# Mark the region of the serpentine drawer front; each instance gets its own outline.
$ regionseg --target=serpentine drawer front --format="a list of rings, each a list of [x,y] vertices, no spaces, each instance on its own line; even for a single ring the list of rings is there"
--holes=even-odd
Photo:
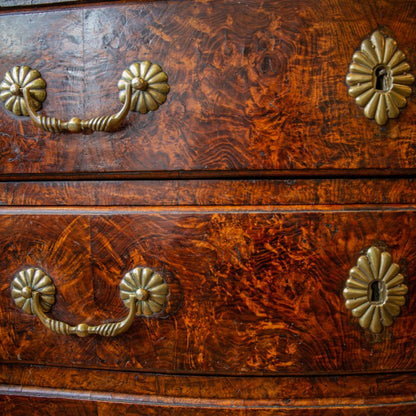
[[[340,169],[355,172],[361,168],[384,169],[414,168],[416,162],[414,120],[416,114],[410,92],[416,67],[413,50],[416,29],[409,9],[413,3],[409,0],[380,3],[374,0],[363,5],[355,0],[337,2],[268,0],[259,4],[258,0],[245,0],[243,6],[235,0],[189,1],[150,1],[122,4],[112,1],[98,7],[44,8],[30,15],[30,25],[26,13],[5,13],[0,24],[6,39],[0,46],[0,79],[15,66],[27,65],[39,71],[49,91],[40,113],[62,118],[86,117],[119,112],[117,81],[124,70],[136,61],[149,61],[159,64],[169,77],[170,91],[165,104],[153,114],[131,115],[110,140],[107,133],[96,133],[90,137],[70,137],[66,134],[39,132],[37,127],[14,116],[2,105],[0,112],[0,122],[12,137],[10,142],[3,138],[0,168],[2,173],[52,173],[165,171],[316,170]],[[367,43],[367,51],[376,49],[370,38],[376,30],[393,41],[377,44],[380,62],[370,54],[360,79],[348,74],[358,68],[354,53]],[[347,92],[358,83],[363,91],[355,89],[351,94],[367,93],[357,104]],[[381,130],[376,121],[366,118],[361,108],[374,95],[372,103],[364,112],[388,127]],[[383,104],[375,115],[380,96],[390,106],[384,111]],[[400,52],[403,59],[388,60],[390,52]],[[373,10],[378,10],[380,18],[375,17]],[[373,88],[365,90],[369,81]]]
[[[101,0],[0,0],[0,413],[9,416],[81,415],[212,416],[414,416],[416,412],[416,106],[414,93],[416,68],[416,9],[414,0]]]
[[[246,212],[213,210],[197,213],[187,210],[178,214],[169,209],[161,214],[151,209],[142,214],[66,215],[49,214],[1,216],[2,253],[12,246],[16,249],[3,259],[1,313],[3,357],[7,361],[70,366],[76,360],[77,365],[119,369],[125,367],[157,372],[248,374],[323,374],[346,370],[356,372],[409,370],[415,367],[414,292],[407,293],[407,286],[412,287],[416,269],[415,211],[384,212],[368,210],[346,213],[316,210],[304,212]],[[157,273],[157,281],[149,287],[142,285],[160,306],[149,318],[138,317],[130,323],[131,327],[117,338],[118,352],[113,354],[114,342],[112,338],[102,338],[91,344],[84,338],[58,336],[52,332],[68,333],[61,323],[44,323],[49,318],[74,325],[74,334],[80,321],[91,326],[121,320],[128,314],[120,296],[120,279],[137,264],[150,264]],[[29,297],[23,293],[29,286],[42,297],[56,291],[56,302],[49,296],[45,296],[45,312],[38,318],[30,314]],[[356,318],[345,304],[344,296],[351,302],[357,298],[363,313]],[[373,339],[372,350],[361,352],[363,339]],[[155,295],[156,288],[164,298],[170,288],[166,304]],[[373,282],[382,282],[387,289],[377,291]],[[382,236],[379,246],[364,250]],[[137,300],[139,284],[137,288],[128,292]],[[31,277],[35,268],[40,269],[38,278]],[[368,281],[364,293],[356,293]],[[404,228],[397,234],[397,223]],[[374,312],[375,305],[386,305]]]

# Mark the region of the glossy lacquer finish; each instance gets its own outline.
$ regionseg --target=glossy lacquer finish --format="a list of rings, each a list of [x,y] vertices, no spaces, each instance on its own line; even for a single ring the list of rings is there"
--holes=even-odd
[[[265,0],[215,0],[95,1],[9,0],[0,4],[0,79],[16,64],[38,69],[47,83],[47,98],[37,113],[63,119],[74,116],[84,119],[119,111],[117,80],[134,61],[157,62],[169,76],[170,91],[162,107],[147,114],[130,114],[117,132],[89,135],[44,132],[0,105],[0,413],[15,416],[34,415],[267,416],[412,415],[416,414],[415,291],[416,265],[416,166],[415,99],[410,74],[415,74],[416,9],[413,0]],[[63,336],[50,331],[34,316],[21,310],[13,299],[13,280],[26,269],[39,268],[54,280],[57,298],[46,316],[74,327],[81,322],[90,327],[122,320],[127,312],[119,287],[120,279],[136,267],[152,268],[168,284],[167,303],[151,317],[136,316],[129,330],[115,338]],[[364,96],[355,101],[358,50],[376,30],[380,33],[368,55],[382,50],[383,39],[394,39],[405,60],[371,69],[371,96],[393,96],[388,87],[399,83],[407,100],[396,119],[379,107],[378,122],[366,117],[376,106],[362,107]],[[395,302],[401,305],[394,319],[360,319],[359,293],[366,308],[385,312]],[[380,255],[400,269],[392,289],[385,274],[371,272]],[[366,280],[354,279],[365,258],[370,262]],[[389,79],[394,69],[404,78]],[[399,290],[401,299],[390,299]]]
[[[191,210],[176,212],[169,209],[163,212],[83,214],[54,214],[1,216],[1,248],[3,252],[1,282],[1,324],[3,361],[122,369],[126,368],[168,372],[243,374],[303,374],[415,369],[416,359],[413,346],[415,332],[414,299],[415,254],[414,211],[386,211],[374,210],[349,212],[290,210],[241,212],[237,209],[195,212]],[[11,280],[16,273],[29,265],[39,267],[55,277],[59,290],[52,317],[71,323],[81,321],[92,323],[125,316],[125,308],[118,296],[118,281],[132,266],[143,264],[163,272],[170,290],[167,307],[153,319],[137,320],[123,337],[111,339],[64,339],[48,331],[33,317],[16,308],[10,293]],[[375,244],[389,250],[402,268],[409,288],[408,301],[392,326],[377,334],[364,330],[346,308],[342,292],[349,272],[363,248]]]
[[[381,127],[364,116],[361,109],[349,96],[345,79],[354,52],[375,29],[381,28],[391,34],[407,57],[410,68],[416,68],[413,47],[416,36],[412,1],[297,1],[271,0],[260,3],[255,0],[219,0],[215,1],[159,1],[130,4],[107,3],[97,7],[43,9],[30,15],[11,12],[0,14],[0,30],[7,35],[0,47],[0,72],[4,74],[15,65],[25,64],[38,69],[48,84],[48,97],[44,104],[46,114],[56,117],[71,115],[88,118],[104,111],[116,112],[119,104],[114,98],[114,81],[128,65],[139,60],[148,60],[160,64],[169,75],[171,90],[166,103],[153,115],[129,117],[122,130],[109,137],[103,133],[88,137],[44,133],[12,116],[2,107],[0,113],[2,137],[1,171],[5,174],[68,172],[133,172],[196,170],[264,170],[268,171],[338,169],[356,171],[360,169],[411,168],[415,167],[414,99],[412,95],[398,118]]]

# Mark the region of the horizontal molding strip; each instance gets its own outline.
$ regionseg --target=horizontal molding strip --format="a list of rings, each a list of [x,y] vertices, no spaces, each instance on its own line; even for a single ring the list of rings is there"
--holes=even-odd
[[[416,178],[416,169],[370,169],[315,169],[293,170],[184,170],[148,171],[128,171],[122,172],[118,171],[106,172],[64,172],[42,173],[0,173],[0,182],[9,181],[76,180],[133,180],[137,179],[144,180],[199,179],[298,179],[311,179],[324,178],[328,179],[343,178],[398,178],[402,177],[409,178]]]
[[[250,179],[220,180],[216,179],[186,180],[119,180],[97,181],[40,181],[18,182],[0,182],[0,206],[157,206],[218,206],[227,205],[231,206],[280,205],[333,205],[381,204],[385,205],[404,204],[412,204],[416,202],[416,180],[409,178],[394,179],[388,178],[373,179],[359,178],[348,179],[293,179],[289,180],[279,179]]]
[[[210,408],[225,409],[229,408],[236,409],[276,409],[287,410],[308,408],[309,409],[342,408],[374,408],[400,405],[404,406],[416,404],[416,398],[413,396],[398,396],[384,397],[380,398],[376,401],[352,398],[326,398],[309,400],[307,399],[300,399],[292,400],[288,405],[284,400],[252,400],[222,399],[192,398],[126,394],[118,393],[91,391],[86,391],[20,386],[14,386],[0,385],[0,395],[56,399],[91,401],[142,405],[164,407],[187,407]],[[315,405],[318,400],[319,405]]]
[[[138,207],[121,207],[117,206],[105,207],[13,207],[0,207],[0,215],[89,215],[93,216],[110,215],[146,215],[150,214],[163,215],[175,215],[198,214],[204,215],[217,214],[279,214],[302,213],[312,213],[325,212],[332,213],[377,212],[386,214],[390,212],[412,212],[416,211],[416,205],[373,205],[361,204],[348,206],[344,205],[320,205],[282,206],[220,206],[216,207],[206,206],[192,207],[194,206],[160,206]]]

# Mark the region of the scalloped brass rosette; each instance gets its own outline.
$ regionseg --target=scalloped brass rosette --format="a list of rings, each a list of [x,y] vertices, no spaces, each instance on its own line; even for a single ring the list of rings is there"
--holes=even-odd
[[[397,48],[396,40],[379,30],[375,30],[369,38],[364,40],[361,44],[360,50],[354,53],[346,79],[349,89],[349,95],[353,97],[358,105],[364,108],[364,115],[370,119],[374,119],[380,125],[386,124],[389,118],[397,118],[402,108],[406,106],[407,100],[412,91],[411,86],[414,81],[414,77],[410,72],[410,66],[406,61],[406,55]]]
[[[17,306],[21,308],[25,312],[29,314],[33,314],[32,301],[32,296],[34,292],[39,293],[39,302],[42,309],[47,313],[55,302],[55,294],[56,290],[51,278],[44,273],[41,269],[29,268],[21,271],[16,275],[12,282],[12,296]]]
[[[162,309],[166,301],[168,293],[168,286],[160,274],[147,267],[138,267],[125,274],[120,284],[120,297],[127,306],[130,296],[134,295],[136,299],[137,309],[137,315],[151,316],[151,315],[159,313]]]
[[[408,288],[404,283],[404,278],[400,271],[400,266],[393,262],[391,254],[386,251],[381,252],[378,248],[374,246],[368,249],[366,255],[360,256],[355,267],[350,270],[349,275],[343,294],[346,301],[346,305],[347,309],[351,310],[353,316],[359,318],[359,322],[362,328],[367,329],[374,333],[380,333],[384,327],[392,326],[393,322],[393,318],[399,315],[401,306],[405,304],[405,296],[408,292]]]
[[[167,75],[158,64],[155,64],[148,61],[144,61],[133,64],[122,73],[122,77],[118,83],[118,87],[120,91],[119,95],[121,102],[125,103],[126,95],[126,89],[128,85],[132,85],[133,91],[130,110],[144,114],[148,112],[157,110],[161,104],[165,103],[170,88],[167,82],[168,78]]]
[[[23,65],[24,66],[16,66],[6,73],[3,80],[0,85],[0,98],[5,104],[6,109],[19,116],[28,116],[29,114],[28,109],[23,96],[23,89],[28,88],[32,106],[35,111],[41,109],[43,101],[46,99],[46,83],[38,71],[27,66]]]

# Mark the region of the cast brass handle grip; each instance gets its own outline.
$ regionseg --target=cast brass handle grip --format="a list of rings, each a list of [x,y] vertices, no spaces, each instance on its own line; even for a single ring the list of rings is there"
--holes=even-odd
[[[86,120],[82,120],[76,117],[72,118],[68,121],[64,121],[53,117],[45,116],[38,114],[31,102],[30,92],[30,88],[23,88],[23,96],[27,111],[33,123],[38,127],[49,132],[60,133],[64,132],[75,133],[81,133],[88,134],[97,131],[114,132],[118,129],[127,116],[130,110],[132,93],[131,90],[131,85],[128,85],[126,89],[126,99],[122,108],[118,113],[108,116],[102,116]]]
[[[126,274],[120,284],[120,295],[125,304],[130,309],[126,318],[119,322],[101,324],[96,326],[90,326],[84,322],[74,326],[48,317],[45,313],[49,311],[55,302],[55,296],[56,288],[50,277],[45,274],[41,269],[33,268],[24,269],[16,275],[12,282],[12,296],[16,304],[27,313],[36,315],[47,328],[56,333],[62,335],[77,334],[80,338],[93,334],[110,337],[119,335],[127,331],[133,323],[136,314],[150,316],[160,312],[166,303],[168,292],[168,287],[161,275],[149,268],[137,267]]]
[[[52,319],[46,316],[40,304],[40,292],[34,292],[32,296],[32,308],[33,312],[47,328],[58,334],[63,335],[77,334],[80,337],[85,337],[91,334],[95,334],[109,337],[121,334],[128,330],[133,323],[136,312],[136,306],[135,297],[132,295],[129,300],[130,308],[128,316],[120,322],[90,326],[84,323],[79,324],[75,326],[72,326],[64,322]]]
[[[144,114],[150,111],[155,111],[165,102],[170,88],[167,82],[169,78],[159,65],[147,61],[132,64],[129,68],[124,71],[118,83],[119,97],[124,106],[118,113],[107,116],[101,116],[85,120],[74,117],[67,121],[43,115],[37,113],[46,97],[46,83],[38,71],[27,66],[16,66],[7,72],[0,86],[0,99],[4,102],[7,109],[19,116],[29,116],[35,125],[48,132],[59,133],[63,132],[88,134],[97,131],[112,132],[118,130],[130,111],[136,111]]]

